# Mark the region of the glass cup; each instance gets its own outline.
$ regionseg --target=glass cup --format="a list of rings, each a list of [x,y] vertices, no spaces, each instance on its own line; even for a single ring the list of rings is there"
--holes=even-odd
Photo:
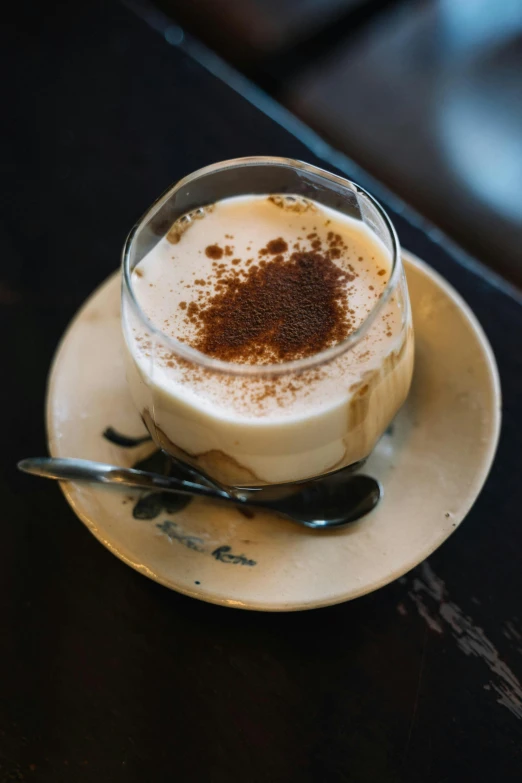
[[[241,487],[303,481],[356,464],[367,457],[408,395],[413,369],[413,335],[410,305],[397,235],[386,212],[366,191],[348,180],[304,163],[284,158],[252,157],[227,161],[205,167],[179,181],[153,204],[128,236],[123,253],[122,325],[125,340],[127,376],[132,397],[154,441],[162,450],[226,486]],[[343,341],[310,357],[269,365],[242,364],[215,359],[160,331],[139,306],[133,287],[132,270],[179,219],[225,198],[255,194],[286,194],[312,200],[363,223],[376,235],[390,256],[391,272],[388,282],[362,324]],[[261,399],[268,385],[282,395],[283,403],[251,410],[241,404],[231,413],[230,400]],[[379,331],[391,311],[397,327],[388,335],[385,352],[368,350],[379,338]],[[227,405],[219,405],[218,386],[226,391]]]

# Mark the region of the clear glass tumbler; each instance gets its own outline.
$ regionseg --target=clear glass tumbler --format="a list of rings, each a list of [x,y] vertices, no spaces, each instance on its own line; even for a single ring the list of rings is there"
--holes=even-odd
[[[396,231],[384,210],[366,191],[346,179],[304,163],[283,158],[250,157],[210,165],[182,179],[156,201],[129,234],[123,252],[122,323],[126,349],[127,377],[132,397],[154,441],[164,451],[227,486],[240,487],[302,481],[344,468],[366,458],[404,401],[410,388],[413,366],[413,334],[409,298]],[[307,358],[270,365],[241,364],[213,358],[166,334],[154,325],[140,307],[133,285],[132,270],[181,217],[225,198],[257,194],[288,194],[309,199],[363,223],[377,236],[389,255],[391,271],[388,281],[363,323],[343,341]],[[243,404],[231,409],[230,400],[261,399],[268,384],[281,393],[284,404],[260,406],[254,412]],[[227,404],[221,407],[215,393],[216,383],[226,388]],[[390,313],[396,321],[393,333],[380,334]],[[386,349],[369,350],[378,343]]]

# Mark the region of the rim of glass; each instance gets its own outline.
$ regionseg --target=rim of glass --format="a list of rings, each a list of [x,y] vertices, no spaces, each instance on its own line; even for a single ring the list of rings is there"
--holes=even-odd
[[[398,281],[402,266],[399,241],[394,226],[386,212],[376,199],[357,183],[307,163],[289,158],[266,156],[254,156],[232,159],[212,164],[197,170],[178,181],[166,190],[149,208],[131,230],[125,242],[122,255],[123,286],[137,315],[151,333],[160,338],[165,345],[177,355],[190,362],[214,371],[236,375],[271,376],[306,370],[329,362],[354,347],[365,335],[388,300]],[[392,270],[384,291],[360,326],[344,340],[312,356],[285,362],[263,365],[250,365],[216,359],[166,334],[153,323],[142,309],[135,295],[132,283],[130,264],[132,247],[136,237],[141,230],[176,192],[191,182],[210,173],[227,169],[265,165],[297,169],[326,179],[350,191],[363,194],[370,201],[382,218],[391,238],[392,246]]]

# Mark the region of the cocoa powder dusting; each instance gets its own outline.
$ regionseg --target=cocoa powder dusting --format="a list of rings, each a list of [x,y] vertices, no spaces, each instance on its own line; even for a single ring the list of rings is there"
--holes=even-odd
[[[287,243],[283,238],[279,237],[279,238],[272,240],[267,243],[267,249],[269,253],[275,255],[283,253],[287,251],[288,247]]]
[[[224,360],[259,364],[303,358],[317,353],[346,338],[352,328],[352,319],[349,311],[346,285],[354,276],[336,266],[327,255],[314,251],[293,252],[287,260],[280,254],[286,247],[284,240],[278,239],[270,243],[270,252],[280,251],[275,257],[250,267],[242,277],[234,270],[222,276],[220,289],[199,308],[189,305],[188,314],[197,329],[193,346],[207,355]]]
[[[223,255],[223,249],[219,245],[215,244],[214,245],[210,245],[206,247],[205,252],[208,257],[214,259],[221,259]]]

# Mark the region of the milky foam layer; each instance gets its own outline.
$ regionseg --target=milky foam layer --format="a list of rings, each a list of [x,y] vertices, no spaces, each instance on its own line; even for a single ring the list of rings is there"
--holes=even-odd
[[[340,274],[339,286],[345,295],[339,305],[346,305],[344,329],[332,330],[332,336],[320,348],[339,342],[364,321],[386,286],[391,270],[389,252],[365,224],[309,201],[250,196],[225,199],[206,211],[198,210],[196,219],[178,221],[177,225],[133,271],[133,285],[139,303],[152,322],[166,334],[212,354],[212,341],[200,339],[206,312],[212,310],[212,303],[227,287],[238,285],[244,288],[251,279],[251,289],[264,288],[256,303],[238,295],[237,287],[229,298],[234,306],[222,309],[215,315],[228,317],[227,329],[232,330],[235,313],[242,302],[250,318],[254,316],[254,305],[260,305],[269,314],[276,304],[270,297],[268,271],[274,267],[273,279],[276,287],[280,276],[280,289],[289,282],[289,275],[282,274],[295,263],[328,264]],[[259,356],[259,349],[271,339],[267,330],[250,356],[214,354],[219,358],[256,364],[300,358],[299,352],[282,356],[273,355]],[[296,326],[296,319],[306,319],[306,305],[299,310],[300,301],[292,300],[291,292],[284,292],[288,300],[286,330]],[[328,303],[314,300],[304,285],[297,289],[297,295],[309,296],[308,311]],[[216,319],[206,318],[210,330],[218,326]],[[295,287],[304,282],[292,276],[290,281]],[[284,304],[284,295],[277,304]],[[309,277],[312,270],[304,269]]]

